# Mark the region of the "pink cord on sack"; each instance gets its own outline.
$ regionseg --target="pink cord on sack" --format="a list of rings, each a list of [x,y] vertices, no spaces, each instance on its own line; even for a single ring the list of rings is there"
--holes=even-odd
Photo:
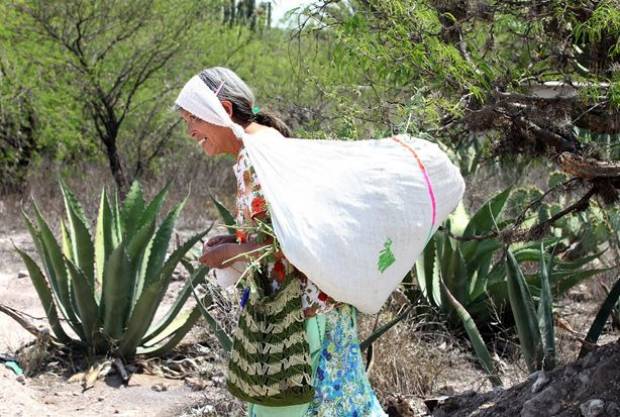
[[[436,223],[436,201],[434,193],[430,179],[427,171],[424,165],[419,157],[413,148],[396,137],[395,136],[390,138],[410,151],[417,161],[418,165],[422,172],[424,176],[428,191],[431,202],[432,210],[432,215],[431,232]],[[429,232],[429,238],[428,236],[427,241],[430,239],[431,236]]]

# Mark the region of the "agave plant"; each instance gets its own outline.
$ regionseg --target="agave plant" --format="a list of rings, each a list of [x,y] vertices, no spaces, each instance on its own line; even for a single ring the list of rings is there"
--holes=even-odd
[[[67,217],[60,224],[60,238],[56,239],[38,207],[34,203],[35,221],[23,213],[24,219],[42,262],[42,268],[25,252],[16,248],[24,262],[47,315],[55,339],[63,344],[76,345],[96,354],[110,354],[128,358],[140,353],[155,355],[165,352],[178,343],[200,316],[200,310],[196,307],[182,311],[193,287],[203,280],[207,272],[207,267],[197,268],[187,281],[167,313],[158,322],[154,322],[154,316],[167,290],[174,270],[183,257],[209,230],[195,234],[167,257],[167,251],[174,225],[187,199],[176,205],[158,226],[157,217],[168,191],[168,184],[146,205],[140,185],[135,181],[121,206],[116,195],[111,202],[105,190],[102,191],[93,241],[83,209],[72,192],[60,181]]]
[[[416,279],[420,290],[429,303],[451,317],[458,317],[457,311],[441,290],[442,280],[450,292],[478,323],[488,323],[498,309],[501,317],[510,305],[508,290],[508,273],[506,264],[499,252],[503,249],[503,244],[495,239],[476,239],[476,236],[485,235],[505,224],[498,221],[512,190],[508,188],[485,203],[470,219],[462,207],[453,214],[444,224],[444,229],[451,233],[436,233],[430,241],[416,264]],[[560,295],[581,281],[602,271],[601,269],[584,269],[584,265],[601,255],[599,253],[571,262],[554,259],[556,266],[549,278],[551,289],[554,295]],[[539,242],[516,245],[512,251],[515,260],[519,265],[532,262],[550,261],[550,254],[538,250]],[[541,290],[538,274],[523,274],[528,286],[533,295],[538,296]],[[555,246],[561,238],[551,237],[542,241],[547,246]],[[408,291],[409,298],[413,295],[414,291]]]
[[[193,291],[198,306],[207,324],[211,329],[218,340],[223,350],[227,352],[232,348],[232,340],[230,336],[223,327],[212,314],[208,311],[208,304],[204,302],[203,298]],[[234,235],[236,231],[234,215],[217,199],[213,195],[209,195],[222,219],[223,222],[226,227],[229,234]],[[194,274],[196,270],[194,266],[195,263],[201,255],[201,251],[194,247],[181,261],[186,270],[191,274]],[[210,288],[211,292],[216,289]]]
[[[517,260],[510,249],[506,249],[507,287],[511,310],[513,314],[520,344],[528,369],[532,372],[538,369],[551,370],[555,365],[556,352],[555,345],[555,333],[553,315],[553,297],[549,277],[553,268],[552,264],[546,262],[547,256],[543,243],[540,243],[540,258],[539,283],[541,289],[537,309],[535,299],[530,292],[526,280]],[[490,382],[495,386],[501,385],[501,381],[497,375],[496,368],[488,349],[471,315],[451,293],[448,288],[442,280],[442,294],[451,304],[461,321],[481,365],[488,375]]]
[[[584,356],[591,351],[593,347],[602,333],[610,316],[617,307],[617,305],[620,299],[620,278],[618,278],[612,288],[608,291],[605,299],[598,311],[585,339],[586,343],[583,344],[579,354],[580,358]]]
[[[530,292],[526,279],[514,255],[510,249],[506,250],[506,264],[508,273],[507,282],[508,294],[521,349],[529,371],[532,372],[539,369],[550,370],[555,366],[555,336],[553,314],[553,297],[550,284],[550,278],[553,268],[552,263],[547,263],[543,243],[540,247],[540,263],[539,276],[541,292],[537,302]]]

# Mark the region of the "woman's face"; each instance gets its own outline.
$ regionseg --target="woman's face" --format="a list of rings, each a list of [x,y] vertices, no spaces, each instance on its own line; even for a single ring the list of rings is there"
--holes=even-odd
[[[183,109],[180,109],[181,116],[186,122],[188,135],[199,144],[206,153],[211,156],[223,153],[237,154],[239,146],[238,139],[234,136],[231,129],[204,121]]]

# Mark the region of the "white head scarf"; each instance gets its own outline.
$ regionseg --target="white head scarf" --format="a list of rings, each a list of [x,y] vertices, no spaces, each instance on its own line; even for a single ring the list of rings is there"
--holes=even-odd
[[[232,120],[217,97],[216,92],[212,91],[200,77],[196,75],[189,80],[184,86],[176,100],[175,104],[185,110],[204,121],[220,126],[227,127],[231,129],[236,137],[242,140],[244,133],[244,129]],[[218,92],[222,85],[221,84],[217,91]]]

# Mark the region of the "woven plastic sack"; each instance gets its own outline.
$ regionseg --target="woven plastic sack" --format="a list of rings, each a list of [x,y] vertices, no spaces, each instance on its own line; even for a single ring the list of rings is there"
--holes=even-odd
[[[377,140],[346,141],[291,139],[266,135],[243,135],[243,141],[268,204],[275,233],[286,257],[323,291],[336,300],[348,303],[365,313],[376,313],[413,266],[432,235],[462,199],[465,187],[460,171],[437,145],[428,141],[403,135]]]

